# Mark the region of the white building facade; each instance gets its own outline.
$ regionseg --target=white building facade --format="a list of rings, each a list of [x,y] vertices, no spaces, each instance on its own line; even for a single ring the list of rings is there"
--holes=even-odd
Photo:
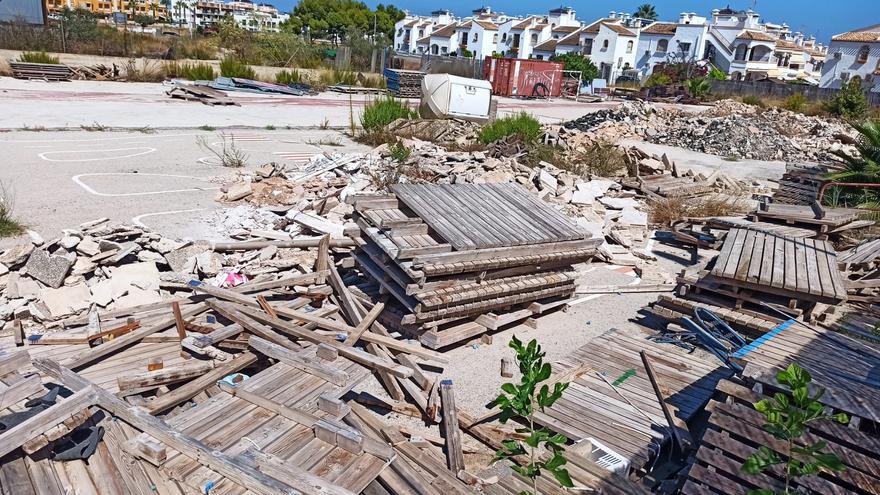
[[[840,88],[845,84],[854,79],[860,81],[862,87],[871,92],[880,92],[880,23],[853,31],[836,35],[832,37],[821,73],[820,87],[827,88]]]

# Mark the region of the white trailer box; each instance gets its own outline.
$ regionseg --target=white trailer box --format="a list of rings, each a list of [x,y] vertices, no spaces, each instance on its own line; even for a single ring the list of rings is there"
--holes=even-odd
[[[420,108],[422,118],[457,118],[474,121],[484,122],[489,120],[491,103],[491,85],[488,81],[461,77],[448,74],[431,74],[423,76],[422,85],[422,98]]]

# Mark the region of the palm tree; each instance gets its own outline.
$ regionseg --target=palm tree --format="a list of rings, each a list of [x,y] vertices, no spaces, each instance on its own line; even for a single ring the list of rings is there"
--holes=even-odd
[[[845,162],[842,170],[829,173],[825,178],[830,181],[857,183],[868,183],[875,184],[880,183],[880,119],[851,124],[859,134],[859,138],[855,146],[858,156],[849,155],[840,150],[831,151]],[[880,199],[880,189],[866,189],[848,188],[843,191],[842,195],[848,202],[861,207],[876,207]]]
[[[646,3],[639,6],[633,14],[633,18],[634,17],[651,20],[657,20],[658,16],[654,6]]]
[[[169,24],[173,23],[172,0],[160,0],[160,4],[164,6],[166,10],[167,14],[167,20]]]

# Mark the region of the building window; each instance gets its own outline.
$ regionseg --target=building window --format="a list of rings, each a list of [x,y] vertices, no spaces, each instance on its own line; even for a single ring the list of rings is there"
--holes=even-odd
[[[869,55],[870,49],[868,45],[863,45],[859,50],[857,55],[856,62],[860,64],[863,64],[867,62]]]
[[[502,36],[502,42],[506,42],[507,40],[507,33],[503,33]]]
[[[494,35],[493,33],[493,38],[492,42],[495,43],[499,42],[498,41],[498,35],[496,32]]]
[[[631,40],[627,42],[626,49],[626,53],[628,54],[632,53],[634,44],[635,43]]]
[[[590,54],[592,52],[593,40],[591,39],[584,39],[583,42],[584,49],[583,50],[586,54]]]
[[[424,29],[419,29],[418,36],[419,38],[424,37]]]
[[[747,48],[745,44],[741,44],[736,47],[735,56],[735,60],[740,61],[742,61],[746,59],[746,52]]]
[[[537,44],[538,40],[538,35],[537,33],[533,33],[530,38],[531,42],[532,46],[533,45]]]
[[[685,43],[679,42],[679,48],[681,52],[681,53],[688,54],[690,53],[691,43]]]
[[[476,43],[478,40],[478,33],[474,33],[472,39],[472,41]]]
[[[606,39],[607,40],[603,40],[602,49],[603,50],[607,50],[609,45],[609,41]]]
[[[658,41],[656,51],[660,53],[666,53],[668,49],[668,40],[664,39],[662,39]]]

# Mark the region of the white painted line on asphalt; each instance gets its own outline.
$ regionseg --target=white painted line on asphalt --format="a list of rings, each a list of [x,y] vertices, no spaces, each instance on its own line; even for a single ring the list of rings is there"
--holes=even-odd
[[[156,152],[157,148],[147,147],[134,147],[130,148],[102,149],[97,150],[93,149],[53,151],[41,153],[38,154],[39,158],[51,162],[87,162],[109,160],[129,158],[140,156]],[[48,155],[82,153],[88,153],[93,154],[106,152],[131,151],[134,150],[143,150],[136,153],[130,153],[122,155],[105,157],[74,159],[57,159],[49,158]]]
[[[71,178],[75,183],[91,194],[103,197],[119,197],[140,196],[188,192],[193,192],[215,190],[221,189],[218,187],[214,187],[194,188],[167,190],[127,193],[102,193],[97,191],[83,182],[80,178],[94,176],[122,175],[164,177],[191,179],[204,181],[205,179],[198,177],[180,175],[162,174],[128,173],[87,173],[74,176]]]
[[[95,137],[76,139],[45,139],[23,140],[4,140],[3,143],[71,143],[92,142],[109,141],[130,140],[132,137],[131,134],[117,137]],[[175,139],[188,136],[197,136],[204,135],[204,133],[186,133],[184,134],[173,133],[169,134],[149,134],[137,136],[137,139],[153,139],[160,138],[164,140]]]
[[[143,228],[150,228],[142,222],[142,219],[149,217],[155,216],[185,213],[201,211],[205,210],[205,208],[199,208],[195,209],[175,210],[152,213],[144,214],[132,218],[132,223],[137,226]]]

